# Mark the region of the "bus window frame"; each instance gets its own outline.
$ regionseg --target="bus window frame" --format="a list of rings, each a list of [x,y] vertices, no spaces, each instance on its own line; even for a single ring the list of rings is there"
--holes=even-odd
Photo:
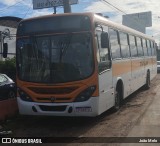
[[[148,55],[148,48],[147,48],[146,39],[145,38],[141,38],[142,39],[142,48],[143,48],[143,53],[145,57],[150,56]],[[147,49],[145,53],[144,49]],[[146,54],[145,54],[146,53]]]
[[[152,52],[152,57],[155,56],[157,55],[155,55],[154,42],[152,41],[150,41],[150,44]]]
[[[148,55],[149,57],[152,56],[151,41],[152,40],[147,39],[146,42],[147,47],[148,51]],[[150,53],[149,51],[150,49]]]
[[[96,22],[95,24],[97,25],[94,25],[98,27],[95,27],[95,33],[97,45],[95,46],[99,48],[96,49],[97,52],[95,53],[100,56],[96,56],[98,58],[96,59],[98,63],[98,67],[100,63],[104,63],[106,61],[101,61],[101,55],[100,54],[102,49],[103,50],[106,48],[102,48],[101,45],[101,39],[100,41],[101,37],[101,33],[103,32],[106,33],[104,32],[108,33],[109,29],[109,27],[104,25],[105,24],[103,24]],[[110,44],[109,42],[108,53],[108,61],[110,61],[109,66],[108,68],[102,71],[99,71],[98,70],[99,74],[101,74],[107,71],[111,70],[112,66],[111,52],[110,48]],[[96,32],[100,32],[100,34],[98,37],[98,33]],[[106,29],[107,27],[107,31]]]
[[[131,58],[130,47],[129,46],[128,33],[120,30],[118,31],[119,35],[119,40],[121,51],[121,55],[122,59],[127,59]],[[127,47],[128,49],[128,56],[127,57],[123,57],[122,49],[122,45]],[[121,36],[120,38],[121,34],[126,35],[127,41],[126,39],[126,44],[122,44],[121,41]]]
[[[110,31],[111,30],[116,32],[117,36],[117,43],[119,47],[120,51],[119,54],[120,52],[120,57],[118,58],[113,58],[112,53],[111,42],[110,37],[110,33],[109,34],[110,50],[111,54],[111,55],[112,60],[121,60],[122,59],[121,48],[120,44],[119,31],[116,29],[111,27],[110,26],[108,30],[109,30],[108,32],[110,32]]]
[[[131,58],[137,58],[138,56],[138,52],[136,42],[136,37],[132,34],[128,34],[129,45],[130,49]],[[132,51],[131,46],[133,46],[134,45],[135,50],[136,48],[136,56],[132,56]],[[134,43],[134,44],[129,42],[132,42],[130,41],[131,39]],[[129,38],[133,37],[132,38],[132,39]]]
[[[144,51],[143,51],[143,47],[142,47],[142,38],[139,36],[134,37],[136,38],[136,46],[137,46],[137,51],[138,51],[138,57],[144,57]],[[142,50],[142,54],[139,54],[139,47],[141,47],[142,49],[141,49]],[[137,43],[137,38],[139,38],[140,41],[140,44],[139,43]],[[138,45],[139,44],[139,45]],[[140,45],[140,46],[139,46]]]

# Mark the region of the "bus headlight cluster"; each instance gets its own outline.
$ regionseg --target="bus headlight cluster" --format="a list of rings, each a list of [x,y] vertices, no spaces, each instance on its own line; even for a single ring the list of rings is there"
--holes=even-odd
[[[80,102],[87,101],[92,95],[96,89],[96,86],[91,86],[89,87],[83,91],[75,98],[74,102]]]
[[[18,88],[18,92],[21,99],[25,101],[29,101],[32,102],[33,101],[25,92]]]

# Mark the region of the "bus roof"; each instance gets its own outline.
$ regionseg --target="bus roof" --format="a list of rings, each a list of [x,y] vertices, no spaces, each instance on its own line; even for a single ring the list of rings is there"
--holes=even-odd
[[[114,29],[120,30],[126,32],[130,34],[133,34],[137,36],[144,37],[153,41],[154,41],[154,38],[150,36],[148,36],[148,35],[133,29],[121,24],[116,23],[102,16],[100,16],[96,14],[94,14],[96,20],[94,21],[98,21],[102,23],[107,24],[107,26],[111,27],[112,28],[116,28]]]
[[[130,34],[133,34],[137,36],[144,37],[153,41],[154,41],[154,38],[138,31],[128,27],[121,24],[119,24],[108,19],[104,17],[94,13],[90,12],[87,12],[83,13],[70,13],[54,14],[46,15],[34,17],[26,19],[24,19],[20,22],[33,20],[46,18],[53,17],[65,16],[76,15],[87,15],[93,18],[94,21],[100,22],[104,24],[108,24],[106,25],[112,28],[116,28],[114,29],[120,30],[126,32]]]
[[[56,14],[52,14],[40,16],[29,18],[21,20],[23,21],[34,20],[39,19],[53,17],[65,16],[76,15],[91,15],[89,16],[94,15],[94,13],[88,12],[85,13],[66,13]]]

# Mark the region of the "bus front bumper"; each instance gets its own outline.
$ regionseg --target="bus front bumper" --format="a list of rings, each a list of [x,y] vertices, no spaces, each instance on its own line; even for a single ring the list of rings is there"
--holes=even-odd
[[[92,97],[88,100],[83,102],[79,102],[65,103],[48,103],[34,102],[30,102],[24,101],[19,97],[17,97],[19,112],[20,114],[25,115],[38,115],[55,116],[82,116],[93,117],[98,115],[98,97]]]

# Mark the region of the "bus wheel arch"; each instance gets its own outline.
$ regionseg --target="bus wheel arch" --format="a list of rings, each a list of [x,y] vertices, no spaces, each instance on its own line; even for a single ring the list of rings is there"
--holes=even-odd
[[[113,108],[113,109],[115,112],[119,110],[122,104],[123,98],[123,88],[124,88],[122,80],[121,79],[117,81],[117,84],[115,90],[115,104]]]

